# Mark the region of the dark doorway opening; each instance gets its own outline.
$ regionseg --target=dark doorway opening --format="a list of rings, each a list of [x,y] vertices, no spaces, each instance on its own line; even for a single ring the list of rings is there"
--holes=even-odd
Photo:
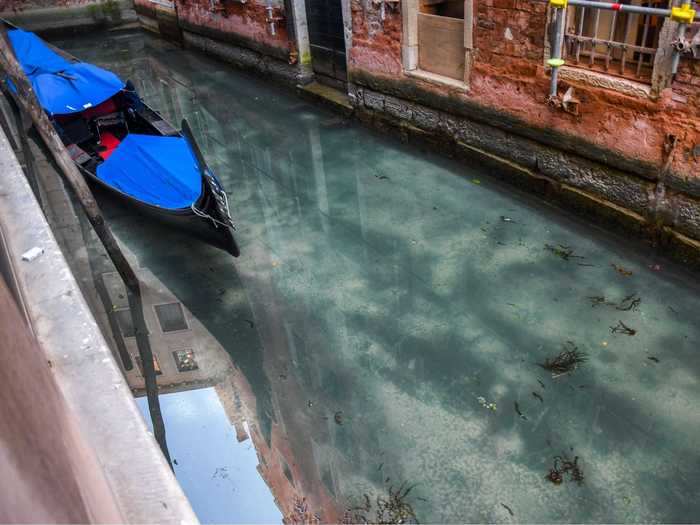
[[[344,90],[347,79],[346,56],[341,0],[307,0],[306,5],[312,63],[313,70],[319,81]]]

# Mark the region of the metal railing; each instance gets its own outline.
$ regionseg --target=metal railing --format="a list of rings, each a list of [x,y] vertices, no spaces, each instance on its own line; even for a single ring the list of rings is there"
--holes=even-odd
[[[574,5],[570,7],[567,14],[570,21],[565,30],[564,42],[568,55],[574,64],[586,66],[590,68],[637,79],[650,79],[655,56],[657,51],[659,29],[667,10],[651,11],[657,8],[647,5],[624,5],[629,8],[624,12],[614,10],[601,12],[601,9]],[[644,12],[636,8],[645,8]]]
[[[633,51],[632,60],[637,52],[636,76],[640,75],[645,56],[650,57],[649,61],[653,68],[653,58],[656,53],[656,48],[645,45],[649,34],[652,17],[667,17],[678,23],[677,42],[674,43],[674,51],[671,72],[676,74],[687,27],[694,22],[695,12],[691,5],[691,0],[682,0],[681,5],[665,9],[627,4],[602,2],[587,0],[549,0],[550,6],[554,8],[554,29],[551,56],[547,63],[551,68],[550,98],[556,98],[559,68],[566,63],[562,57],[562,50],[565,40],[574,46],[573,52],[576,62],[580,63],[582,49],[587,42],[590,46],[587,51],[590,67],[596,64],[596,47],[600,44],[606,46],[606,52],[600,56],[605,62],[605,67],[609,68],[616,49],[620,49],[620,73],[625,74],[629,51]],[[641,44],[632,44],[628,42],[633,14],[644,15],[645,20],[642,32]],[[607,38],[598,37],[601,10],[613,11],[613,20]],[[568,6],[580,7],[579,16],[575,21],[577,29],[566,38],[565,27]],[[584,36],[584,24],[586,9],[591,9],[594,17],[592,36]],[[626,18],[623,36],[620,40],[615,39],[618,13],[623,13]]]

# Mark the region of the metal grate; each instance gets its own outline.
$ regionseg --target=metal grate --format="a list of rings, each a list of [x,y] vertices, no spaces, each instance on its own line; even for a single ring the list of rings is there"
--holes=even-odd
[[[648,82],[651,78],[663,16],[652,14],[605,10],[582,6],[569,6],[567,14],[567,23],[564,40],[569,63],[632,79]],[[649,2],[625,0],[621,4],[652,8],[667,8],[667,2]]]
[[[184,330],[188,329],[181,303],[170,303],[168,304],[155,305],[155,309],[158,320],[162,330],[164,333]]]

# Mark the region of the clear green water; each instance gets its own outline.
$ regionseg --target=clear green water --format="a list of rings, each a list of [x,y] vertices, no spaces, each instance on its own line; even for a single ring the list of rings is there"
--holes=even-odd
[[[455,164],[388,140],[227,66],[139,33],[60,42],[69,51],[133,79],[147,101],[177,123],[185,115],[191,122],[211,164],[228,190],[243,255],[238,259],[153,225],[119,209],[108,210],[115,232],[139,258],[213,333],[246,377],[257,399],[256,425],[274,449],[280,442],[299,470],[294,483],[313,505],[325,494],[342,509],[365,494],[380,494],[404,481],[417,484],[408,497],[420,522],[697,522],[700,517],[700,328],[697,321],[700,293],[697,281],[667,262],[496,184],[478,165]],[[560,353],[570,340],[589,360],[571,375],[554,378],[537,364]],[[557,487],[545,479],[556,455],[578,456],[585,478],[582,486],[568,480]],[[592,305],[594,296],[615,304],[632,295],[641,300],[637,308],[625,312],[610,304]],[[190,496],[196,506],[218,505],[214,491]],[[565,260],[545,248],[545,244],[570,246],[575,257]],[[228,458],[226,440],[212,440],[211,446]],[[611,332],[620,320],[636,335]],[[246,521],[229,505],[228,522]],[[171,435],[187,428],[167,420]],[[175,469],[185,487],[191,474]],[[614,263],[633,273],[625,277],[610,265]],[[328,516],[329,508],[311,509]]]

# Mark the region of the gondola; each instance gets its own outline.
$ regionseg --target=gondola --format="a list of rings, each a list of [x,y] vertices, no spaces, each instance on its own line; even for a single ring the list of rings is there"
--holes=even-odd
[[[186,121],[182,121],[182,132],[176,129],[141,99],[130,81],[124,82],[114,74],[91,64],[80,62],[73,57],[49,46],[35,34],[8,26],[7,35],[17,58],[30,82],[37,97],[78,168],[89,181],[107,190],[109,194],[124,201],[141,213],[199,238],[238,257],[240,252],[233,235],[234,225],[230,214],[227,195],[221,183],[207,165]],[[9,79],[6,84],[10,93],[16,96],[16,90]]]

